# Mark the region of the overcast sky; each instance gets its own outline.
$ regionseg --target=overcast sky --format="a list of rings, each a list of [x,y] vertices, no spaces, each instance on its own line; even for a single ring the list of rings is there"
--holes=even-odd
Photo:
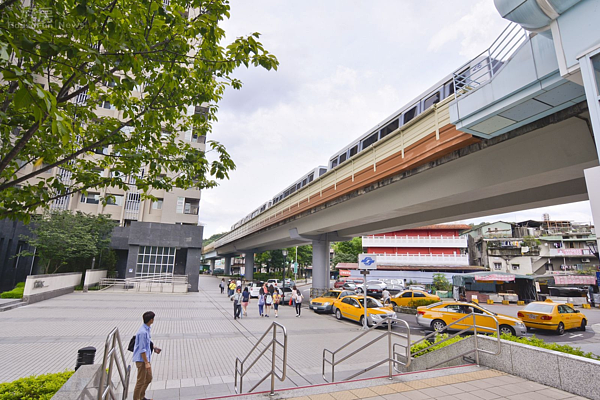
[[[254,32],[262,33],[260,40],[280,61],[279,71],[266,71],[260,68],[240,69],[234,75],[245,83],[241,90],[228,89],[219,109],[217,122],[210,138],[225,144],[238,168],[218,188],[202,191],[200,222],[205,226],[204,237],[229,230],[230,226],[318,165],[327,165],[330,156],[488,47],[508,23],[500,17],[491,0],[395,0],[391,1],[313,0],[296,1],[254,0],[231,0],[231,18],[223,23],[229,40]],[[547,211],[553,219],[587,222],[592,219],[589,202],[572,204],[481,218],[467,222],[538,219]]]

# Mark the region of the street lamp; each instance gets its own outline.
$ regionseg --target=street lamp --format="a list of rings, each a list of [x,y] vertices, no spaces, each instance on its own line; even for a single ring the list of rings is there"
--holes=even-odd
[[[287,250],[282,250],[283,260],[283,274],[282,285],[285,286],[285,282],[286,258],[288,253]]]

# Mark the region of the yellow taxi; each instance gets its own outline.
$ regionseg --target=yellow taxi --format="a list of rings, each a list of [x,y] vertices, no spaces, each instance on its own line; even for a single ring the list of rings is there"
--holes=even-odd
[[[309,304],[309,308],[316,312],[332,312],[333,306],[334,301],[341,298],[346,296],[356,294],[352,291],[340,290],[330,290],[321,296],[316,298],[312,299]]]
[[[428,306],[421,306],[417,308],[417,312],[416,319],[418,324],[424,327],[439,331],[443,331],[448,325],[450,330],[461,330],[466,329],[471,326],[473,322],[472,318],[466,318],[460,322],[456,323],[459,319],[471,314],[475,314],[475,321],[478,328],[478,332],[488,333],[492,333],[496,332],[496,324],[492,317],[498,319],[500,334],[510,334],[516,336],[523,336],[527,331],[525,324],[520,320],[516,318],[492,312],[474,303],[460,302],[452,301],[454,302],[448,302],[432,304]]]
[[[391,298],[391,302],[398,306],[402,306],[406,307],[410,306],[415,302],[421,300],[429,300],[440,301],[440,296],[430,294],[424,291],[418,290],[404,290]]]
[[[333,307],[334,312],[337,319],[340,320],[344,318],[360,322],[362,326],[364,319],[364,296],[350,295],[339,299],[334,302]],[[371,297],[367,297],[367,325],[371,326],[379,322],[388,317],[395,318],[396,314],[390,307],[386,307],[376,299]]]
[[[564,334],[565,330],[576,328],[585,331],[587,323],[587,319],[585,315],[578,310],[574,310],[570,305],[556,303],[549,300],[542,302],[533,302],[528,304],[523,310],[519,311],[517,315],[525,324],[528,329],[532,328],[556,331],[560,335]]]

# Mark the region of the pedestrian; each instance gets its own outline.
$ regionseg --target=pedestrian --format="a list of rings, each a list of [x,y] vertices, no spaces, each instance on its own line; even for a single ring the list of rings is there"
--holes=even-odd
[[[269,317],[269,313],[271,309],[271,307],[273,303],[273,297],[270,292],[271,291],[267,291],[267,292],[265,295],[265,317]]]
[[[239,278],[236,282],[236,287],[241,289],[242,287],[242,282]]]
[[[243,315],[246,316],[247,316],[247,308],[249,303],[250,297],[250,293],[248,289],[248,287],[246,287],[242,293],[242,301]]]
[[[222,278],[222,280],[219,285],[221,293],[222,294],[224,293],[225,283],[224,278]]]
[[[594,295],[594,289],[592,285],[590,285],[588,289],[588,301],[592,308],[595,308]]]
[[[293,297],[296,310],[296,317],[300,317],[301,313],[301,307],[303,299],[303,297],[301,293],[297,288],[295,285],[293,288]]]
[[[273,305],[275,317],[276,319],[278,316],[278,309],[280,302],[281,304],[282,299],[281,294],[280,296],[279,291],[275,291],[274,295],[273,296]]]
[[[264,294],[259,294],[258,301],[258,306],[260,318],[264,316],[264,312],[265,296]]]
[[[391,297],[390,293],[387,289],[387,288],[383,290],[382,294],[382,298],[384,305],[386,304],[390,304],[391,300]]]
[[[233,300],[234,304],[234,320],[238,319],[236,318],[241,318],[241,307],[242,299],[241,288],[237,288],[234,294],[231,296]]]
[[[151,310],[143,314],[143,324],[139,329],[135,337],[135,342],[132,360],[135,362],[137,369],[137,378],[133,396],[133,400],[144,400],[147,388],[152,381],[151,356],[151,341],[150,328],[154,321],[155,315]],[[161,349],[157,347],[153,347],[156,354],[160,354]]]
[[[234,294],[237,287],[237,286],[234,280],[231,280],[229,287],[230,292],[229,296],[231,297]]]

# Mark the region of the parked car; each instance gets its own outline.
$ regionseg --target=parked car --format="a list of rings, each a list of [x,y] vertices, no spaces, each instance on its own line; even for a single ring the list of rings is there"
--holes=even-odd
[[[388,286],[382,281],[372,280],[374,281],[367,281],[366,285],[367,287],[367,295],[373,297],[377,298],[381,298],[383,290]],[[364,293],[364,285],[358,285],[356,290],[357,294]]]
[[[403,286],[395,284],[388,284],[386,289],[390,294],[390,296],[394,296],[405,290],[405,289]]]
[[[401,306],[406,307],[411,306],[415,302],[421,300],[430,300],[440,302],[440,296],[430,294],[424,291],[418,290],[406,290],[397,294],[391,298],[391,302],[397,306]]]
[[[269,286],[273,286],[278,287],[281,285],[281,281],[278,279],[270,279],[267,281],[267,285]]]
[[[427,291],[426,287],[423,285],[410,285],[409,288],[410,290],[414,290]]]
[[[335,283],[334,284],[334,288],[338,289],[342,287],[347,282],[356,284],[357,285],[361,284],[364,282],[364,278],[345,277],[340,277],[342,278],[337,279]]]
[[[333,307],[335,315],[338,320],[344,318],[359,322],[363,325],[364,321],[364,297],[356,295],[349,295],[334,301]],[[395,312],[390,308],[385,306],[375,298],[367,297],[367,325],[371,326],[388,317],[395,318],[396,316]],[[392,324],[396,323],[392,320]]]
[[[222,268],[215,268],[212,273],[214,275],[220,275],[224,274],[224,269]]]
[[[585,331],[587,323],[587,317],[582,313],[565,304],[560,304],[547,300],[543,302],[531,302],[522,310],[518,312],[518,316],[524,323],[528,329],[534,328],[539,329],[556,331],[560,335],[564,334],[567,329],[577,329]]]
[[[351,282],[345,282],[341,287],[342,290],[356,291],[357,286],[355,283]]]
[[[287,286],[292,287],[297,284],[290,278],[286,278],[284,281],[283,286]]]
[[[332,312],[333,308],[333,304],[335,300],[342,298],[349,295],[353,295],[356,293],[353,291],[337,290],[333,289],[318,297],[311,300],[309,304],[309,308],[316,312],[323,312],[327,313]]]
[[[442,302],[426,306],[421,306],[417,308],[417,312],[416,319],[418,324],[426,328],[439,331],[445,330],[448,325],[470,314],[475,314],[475,321],[478,328],[478,332],[491,333],[496,332],[496,324],[491,316],[495,317],[498,321],[500,334],[509,334],[517,336],[523,336],[527,331],[525,324],[520,320],[516,318],[500,314],[494,313],[476,304],[463,302]],[[466,318],[466,319],[450,327],[449,330],[462,330],[467,328],[473,324],[472,319]]]
[[[277,289],[282,297],[282,301],[281,304],[283,305],[287,305],[289,304],[289,300],[291,296],[292,291],[292,287],[287,285]]]

